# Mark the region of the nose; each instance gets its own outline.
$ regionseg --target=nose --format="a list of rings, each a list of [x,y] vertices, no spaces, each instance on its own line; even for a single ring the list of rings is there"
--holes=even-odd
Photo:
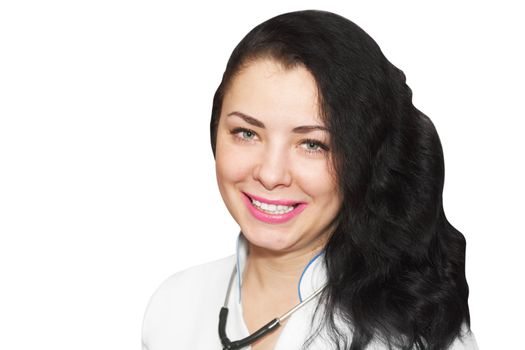
[[[291,185],[292,181],[292,177],[290,169],[291,165],[287,153],[281,149],[276,147],[266,149],[260,156],[253,171],[253,176],[255,180],[259,182],[268,190],[272,190],[279,187],[286,187]]]

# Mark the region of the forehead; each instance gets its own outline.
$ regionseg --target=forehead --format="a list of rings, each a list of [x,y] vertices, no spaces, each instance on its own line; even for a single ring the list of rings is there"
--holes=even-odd
[[[287,69],[277,62],[270,59],[260,59],[246,65],[233,79],[224,97],[222,112],[223,116],[233,111],[239,111],[263,119],[276,119],[293,123],[312,123],[323,124],[319,114],[318,92],[316,82],[312,74],[302,65]]]

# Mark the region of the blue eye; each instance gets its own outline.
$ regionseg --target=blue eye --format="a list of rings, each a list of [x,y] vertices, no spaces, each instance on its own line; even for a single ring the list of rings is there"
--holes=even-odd
[[[329,148],[326,145],[319,141],[310,139],[306,139],[308,140],[304,140],[302,144],[306,151],[306,152],[311,153],[316,153],[321,152],[328,151]]]
[[[231,129],[231,134],[235,136],[237,138],[243,141],[249,141],[253,140],[256,136],[257,134],[252,130],[244,128],[236,128],[232,130]]]
[[[254,137],[254,133],[250,130],[243,130],[241,133],[241,135],[244,137],[242,138],[250,139]]]
[[[304,143],[306,144],[306,148],[311,151],[314,150],[312,151],[317,151],[320,147],[320,145],[314,142],[311,141],[309,142]]]

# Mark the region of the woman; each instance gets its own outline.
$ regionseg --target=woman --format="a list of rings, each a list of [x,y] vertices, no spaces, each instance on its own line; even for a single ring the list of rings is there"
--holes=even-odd
[[[236,255],[175,274],[162,285],[152,298],[145,315],[143,333],[143,349],[255,349],[477,349],[469,324],[468,288],[464,272],[465,244],[464,237],[447,222],[442,205],[444,166],[440,141],[431,121],[411,104],[411,94],[403,73],[387,61],[374,41],[354,23],[333,13],[318,11],[300,11],[277,16],[255,27],[234,49],[214,98],[211,121],[211,141],[216,163],[217,182],[224,202],[241,229]]]

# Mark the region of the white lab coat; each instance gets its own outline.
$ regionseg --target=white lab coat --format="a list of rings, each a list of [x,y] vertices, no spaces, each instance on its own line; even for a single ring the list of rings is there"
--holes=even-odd
[[[227,318],[226,333],[230,340],[239,340],[249,335],[243,316],[241,298],[242,273],[247,255],[247,241],[241,233],[237,241],[237,253],[226,258],[191,268],[175,274],[167,279],[153,295],[148,305],[144,318],[142,334],[142,350],[172,350],[181,349],[204,350],[218,350],[223,349],[218,334],[219,311],[223,305],[231,275],[235,264],[237,268],[228,302],[229,313]],[[317,297],[290,316],[280,334],[274,350],[299,350],[304,342],[311,333],[310,323],[317,303]],[[318,255],[311,260],[304,269],[298,287],[299,300],[303,300],[325,284],[326,278],[322,255]],[[471,333],[453,344],[450,350],[478,350],[473,334]],[[331,349],[322,337],[317,337],[308,349]],[[370,346],[369,349],[386,349],[377,343]]]

